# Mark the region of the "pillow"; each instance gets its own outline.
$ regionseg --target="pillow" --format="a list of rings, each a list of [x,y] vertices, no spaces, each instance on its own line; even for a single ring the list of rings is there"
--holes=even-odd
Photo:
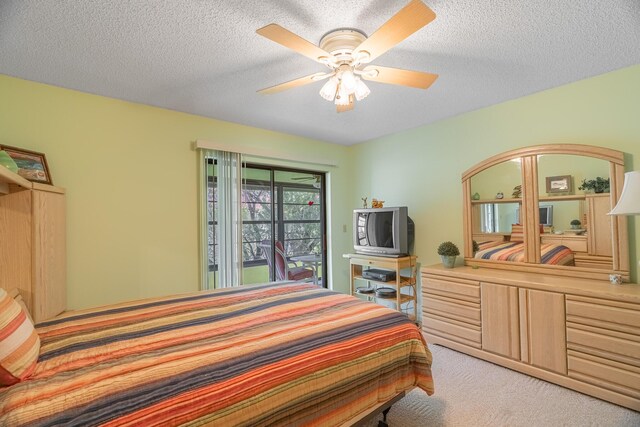
[[[26,312],[4,289],[0,289],[0,386],[8,386],[20,382],[32,374],[35,368],[40,348],[40,339],[33,325]]]
[[[20,305],[25,312],[30,321],[34,324],[33,319],[27,307],[18,290],[19,289],[14,289],[8,292],[11,297]]]
[[[523,234],[523,225],[519,224],[512,224],[511,234],[510,241],[513,242],[523,242],[524,237]]]

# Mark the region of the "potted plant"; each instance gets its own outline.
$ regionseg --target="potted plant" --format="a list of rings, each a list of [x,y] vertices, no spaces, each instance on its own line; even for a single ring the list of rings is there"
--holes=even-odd
[[[458,248],[453,242],[447,241],[440,244],[437,250],[437,252],[441,257],[444,267],[449,268],[453,268],[455,264],[455,259],[460,253]]]
[[[579,190],[592,191],[596,193],[604,193],[610,191],[610,179],[608,178],[605,179],[601,177],[596,177],[596,179],[589,180],[583,179],[582,183],[580,187],[578,187]]]
[[[480,249],[479,245],[474,239],[472,242],[472,249],[473,255],[475,258],[475,255]]]
[[[580,229],[581,226],[581,222],[577,219],[575,219],[570,222],[570,224],[572,229]]]

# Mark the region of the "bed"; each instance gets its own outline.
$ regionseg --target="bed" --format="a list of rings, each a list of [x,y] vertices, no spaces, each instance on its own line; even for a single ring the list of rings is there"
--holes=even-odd
[[[304,283],[249,286],[132,302],[89,310],[68,312],[35,326],[41,341],[39,360],[31,376],[22,382],[0,389],[0,424],[13,426],[92,425],[120,426],[221,425],[269,426],[276,425],[352,425],[404,392],[417,387],[432,395],[431,355],[418,328],[404,315],[379,305]]]
[[[524,262],[524,243],[519,241],[513,242],[491,241],[479,243],[479,251],[476,252],[475,258],[480,259],[499,261]],[[566,246],[548,243],[541,243],[541,263],[555,265],[574,265],[574,254],[572,250]]]

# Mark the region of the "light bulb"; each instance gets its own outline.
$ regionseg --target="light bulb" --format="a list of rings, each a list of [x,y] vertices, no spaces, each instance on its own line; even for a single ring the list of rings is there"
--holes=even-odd
[[[324,84],[319,93],[321,97],[328,101],[333,101],[335,97],[339,81],[334,75]]]
[[[349,95],[350,95],[345,89],[342,83],[341,83],[338,88],[337,96],[336,96],[335,100],[335,104],[338,105],[344,106],[349,105]]]
[[[370,90],[366,84],[359,78],[356,78],[355,94],[356,100],[360,101],[365,98],[370,94]]]
[[[341,86],[350,94],[354,93],[356,86],[356,80],[354,75],[352,71],[350,69],[343,72],[342,71],[341,80]]]

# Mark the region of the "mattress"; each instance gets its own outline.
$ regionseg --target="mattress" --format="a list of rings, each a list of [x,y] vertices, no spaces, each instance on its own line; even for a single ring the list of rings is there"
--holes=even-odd
[[[104,425],[108,426],[235,425],[335,425],[348,424],[402,392],[418,387],[432,395],[431,355],[418,328],[404,315],[379,305],[307,284],[249,286],[132,302],[90,310],[70,312],[35,326],[43,342],[35,373],[25,381],[0,390],[0,425],[23,426],[75,425],[80,426]]]
[[[480,250],[475,254],[475,258],[498,261],[524,262],[524,242],[504,242],[491,241],[479,243]],[[570,248],[565,246],[548,243],[541,243],[541,264],[564,265],[574,265],[574,255]]]

